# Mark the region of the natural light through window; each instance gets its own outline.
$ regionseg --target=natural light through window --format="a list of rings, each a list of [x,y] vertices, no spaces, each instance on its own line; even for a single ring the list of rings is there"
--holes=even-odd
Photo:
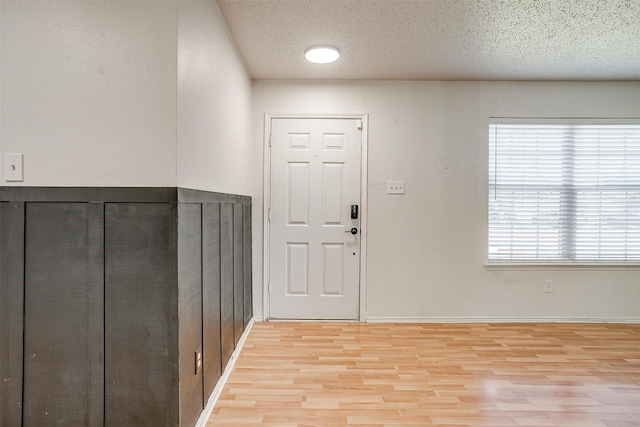
[[[493,119],[489,127],[489,198],[488,202],[489,232],[488,262],[495,263],[531,262],[558,263],[640,263],[640,120],[549,120],[539,121]]]

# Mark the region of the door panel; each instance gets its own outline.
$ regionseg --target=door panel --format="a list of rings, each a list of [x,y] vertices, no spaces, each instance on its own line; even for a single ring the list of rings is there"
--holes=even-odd
[[[344,277],[344,244],[326,243],[323,246],[323,281],[322,294],[323,296],[330,295],[341,296],[343,295]]]
[[[289,243],[287,245],[287,257],[286,261],[287,265],[287,275],[286,279],[287,285],[287,295],[297,295],[306,296],[309,294],[308,289],[309,288],[308,277],[309,252],[307,243]]]
[[[325,163],[323,166],[323,202],[322,206],[323,220],[323,225],[341,225],[342,217],[342,212],[343,188],[344,182],[343,175],[344,163]]]
[[[288,208],[288,224],[293,225],[297,224],[302,225],[309,225],[309,173],[310,165],[306,162],[288,162],[288,169],[289,169],[287,186],[288,190],[288,196],[287,200]]]
[[[269,255],[270,263],[270,316],[276,318],[325,319],[357,319],[359,310],[360,219],[351,219],[350,206],[360,204],[361,134],[357,119],[272,119],[271,159],[271,210]],[[359,230],[357,235],[348,232],[354,227]]]

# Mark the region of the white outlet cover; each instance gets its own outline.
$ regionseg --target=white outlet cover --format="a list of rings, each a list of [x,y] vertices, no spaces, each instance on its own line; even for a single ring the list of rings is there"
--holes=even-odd
[[[4,159],[4,177],[5,181],[10,182],[19,182],[23,181],[23,154],[5,154]]]
[[[405,181],[387,181],[387,194],[405,194]]]

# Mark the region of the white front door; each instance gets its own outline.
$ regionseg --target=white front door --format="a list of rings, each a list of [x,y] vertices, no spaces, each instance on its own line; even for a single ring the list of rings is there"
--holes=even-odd
[[[325,118],[309,119],[273,118],[271,122],[271,195],[269,233],[270,317],[294,319],[358,319],[359,311],[360,221],[361,132],[361,120]],[[352,206],[358,206],[357,218],[352,218]]]

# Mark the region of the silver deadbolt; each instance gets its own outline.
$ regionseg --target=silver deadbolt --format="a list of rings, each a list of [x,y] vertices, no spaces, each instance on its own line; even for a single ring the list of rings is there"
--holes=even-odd
[[[345,233],[351,233],[352,235],[356,235],[358,233],[358,229],[356,227],[352,227],[350,230],[346,230]]]

